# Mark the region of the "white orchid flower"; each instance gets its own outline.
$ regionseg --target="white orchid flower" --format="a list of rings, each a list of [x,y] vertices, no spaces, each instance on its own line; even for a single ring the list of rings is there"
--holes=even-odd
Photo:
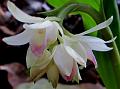
[[[32,51],[33,55],[38,56],[33,58],[34,59],[38,59],[39,55],[40,57],[46,47],[51,44],[55,42],[57,38],[58,30],[59,29],[58,26],[59,24],[56,22],[54,21],[59,20],[57,17],[46,17],[45,19],[43,18],[31,16],[25,13],[15,6],[12,2],[8,1],[7,4],[8,9],[16,19],[20,21],[26,23],[23,26],[23,27],[25,30],[21,33],[14,36],[3,38],[3,41],[10,45],[23,45],[27,43],[31,44],[30,45],[30,47],[28,47],[32,50],[28,50],[31,51]],[[30,65],[31,64],[27,63],[28,67],[30,67]],[[29,57],[29,56],[28,57],[27,55],[27,60]],[[29,61],[33,61],[31,60],[33,59],[29,60]],[[29,53],[28,51],[28,56],[29,54]]]
[[[77,78],[80,79],[81,79],[79,72],[76,72],[80,69],[78,69],[78,65],[74,66],[76,65],[74,63],[82,65],[83,67],[87,67],[86,66],[87,59],[91,60],[94,64],[96,68],[97,67],[97,63],[94,55],[92,51],[92,50],[99,51],[109,51],[113,48],[108,47],[105,43],[109,43],[115,40],[116,38],[116,37],[108,41],[105,41],[99,38],[90,36],[85,36],[85,35],[93,32],[104,28],[110,25],[113,19],[113,17],[110,18],[104,22],[103,22],[92,28],[86,31],[79,34],[74,35],[71,37],[64,35],[63,36],[61,39],[63,39],[63,43],[57,46],[57,47],[54,54],[54,60],[58,67],[60,71],[60,72],[64,78],[65,79],[68,81],[70,80],[71,81],[76,75],[77,73]]]

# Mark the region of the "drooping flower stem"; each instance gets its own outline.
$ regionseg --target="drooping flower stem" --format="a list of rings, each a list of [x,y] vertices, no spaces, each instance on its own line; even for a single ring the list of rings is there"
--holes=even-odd
[[[119,79],[120,71],[120,55],[116,44],[115,41],[111,43],[110,46],[113,47],[113,50],[109,52],[105,53],[102,56],[104,56],[100,59],[98,59],[98,70],[100,74],[101,78],[102,76],[103,81],[105,84],[106,88],[111,89],[119,89],[120,87],[120,77]],[[69,5],[60,12],[58,16],[59,17],[63,19],[71,12],[75,11],[79,11],[77,10],[84,12],[88,14],[94,19],[97,24],[98,24],[103,21],[106,20],[104,13],[103,6],[102,9],[101,8],[100,12],[96,11],[95,9],[88,5],[84,4],[79,4],[81,3],[77,4],[75,3],[70,5]],[[108,28],[110,27],[106,28],[103,30],[101,30],[100,34],[97,35],[99,35],[105,39],[106,40],[113,38],[113,34],[110,28]],[[109,80],[113,80],[112,79],[115,81],[114,85],[110,85]],[[112,70],[114,72],[112,76],[109,76],[109,71],[111,71]],[[99,70],[99,67],[103,66],[104,66],[102,70]],[[106,65],[109,60],[110,65]],[[99,56],[100,56],[98,53],[96,54]],[[108,78],[105,77],[108,76]],[[108,72],[103,72],[106,71]],[[111,68],[113,69],[110,69]],[[103,70],[105,71],[102,71]]]

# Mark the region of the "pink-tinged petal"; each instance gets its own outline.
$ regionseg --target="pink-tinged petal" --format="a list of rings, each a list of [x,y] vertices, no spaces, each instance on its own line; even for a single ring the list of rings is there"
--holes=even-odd
[[[75,60],[72,68],[72,71],[70,75],[70,76],[65,75],[65,76],[62,77],[67,81],[71,81],[76,74],[77,72],[77,68],[76,67]]]
[[[88,60],[92,61],[94,64],[96,69],[97,67],[97,62],[95,57],[92,51],[93,50],[88,50],[87,52],[87,56]]]
[[[13,4],[12,2],[8,1],[7,4],[8,9],[12,14],[15,18],[21,22],[30,23],[39,23],[44,21],[44,19],[39,17],[34,17],[29,15],[25,13]]]
[[[68,76],[70,76],[71,72],[72,72],[73,62],[73,58],[67,53],[62,44],[60,45],[58,45],[55,52],[54,56],[54,60],[57,66],[60,71],[61,74]]]
[[[26,59],[27,67],[28,68],[34,67],[37,68],[39,67],[40,71],[41,70],[47,66],[50,62],[52,59],[50,56],[51,56],[50,52],[46,50],[44,50],[43,55],[39,56],[37,56],[31,51],[31,47],[29,47],[27,53]]]
[[[78,66],[77,62],[74,61],[73,67],[72,70],[72,74],[71,72],[70,76],[67,76],[62,74],[62,77],[67,81],[73,81],[71,80],[78,82],[80,82],[78,81],[83,79],[81,78]]]
[[[13,36],[3,38],[2,40],[6,43],[10,45],[23,45],[29,42],[32,37],[34,33],[32,30],[27,29],[25,30],[21,33]]]
[[[78,84],[80,79],[81,81],[82,79],[80,75],[80,72],[78,66],[78,65],[75,61],[75,65],[74,63],[76,70],[76,72],[73,78],[73,81],[76,81]]]
[[[39,57],[43,54],[44,50],[46,47],[45,33],[45,30],[38,30],[40,31],[35,31],[33,36],[30,42],[30,47],[28,49],[26,59],[27,63],[27,67],[30,68],[34,63],[38,58],[39,60]]]
[[[39,30],[35,31],[35,33],[32,39],[31,38],[30,46],[33,53],[34,54],[37,56],[40,56],[43,52],[47,45],[47,40],[45,36],[46,36],[46,30],[42,29],[43,30]]]
[[[42,42],[44,43],[37,45],[39,44],[36,44],[32,43],[31,46],[31,51],[37,56],[39,56],[43,54],[44,50],[46,47],[46,42],[44,42],[45,40]]]

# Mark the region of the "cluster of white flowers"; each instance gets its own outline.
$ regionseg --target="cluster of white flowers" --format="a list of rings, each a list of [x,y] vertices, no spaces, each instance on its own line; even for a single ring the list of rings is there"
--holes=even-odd
[[[96,67],[97,67],[97,63],[94,55],[92,51],[92,50],[101,51],[108,51],[112,49],[113,48],[108,47],[105,43],[109,43],[115,40],[115,38],[112,39],[108,41],[105,41],[99,38],[90,36],[87,36],[85,35],[104,28],[110,25],[113,19],[113,17],[112,17],[107,20],[88,30],[79,34],[74,35],[70,36],[69,35],[65,35],[63,30],[61,26],[59,24],[60,18],[54,17],[47,17],[45,18],[35,17],[28,15],[15,6],[12,2],[8,1],[7,5],[9,10],[16,19],[20,21],[25,23],[23,26],[24,30],[25,29],[22,33],[9,37],[7,37],[3,38],[3,41],[10,45],[23,45],[27,43],[29,43],[29,46],[26,57],[27,67],[30,68],[30,75],[31,79],[36,80],[40,78],[43,74],[47,73],[48,78],[52,83],[54,87],[56,87],[59,77],[59,72],[65,80],[70,81],[74,80],[75,81],[79,81],[81,78],[78,65],[85,67],[86,67],[86,65],[87,59],[93,62],[95,66]]]

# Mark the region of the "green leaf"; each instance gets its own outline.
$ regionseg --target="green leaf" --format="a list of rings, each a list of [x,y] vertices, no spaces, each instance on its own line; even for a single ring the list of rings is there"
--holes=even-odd
[[[56,8],[63,6],[63,5],[69,1],[71,0],[47,0],[48,3],[52,6]]]
[[[115,40],[118,48],[119,50],[119,54],[120,52],[120,17],[117,5],[116,0],[109,0],[109,3],[108,0],[103,0],[104,11],[105,13],[105,17],[108,18],[111,16],[113,16],[114,20],[113,18],[113,22],[110,26],[112,32],[114,36],[117,36],[117,39]]]
[[[100,19],[106,20],[104,19],[111,17],[109,16],[114,16],[112,17],[114,18],[112,23],[110,26],[111,29],[107,28],[105,29],[107,30],[103,29],[106,31],[102,31],[102,34],[98,34],[105,39],[109,39],[113,37],[113,35],[118,37],[117,38],[115,41],[116,42],[114,42],[109,45],[113,47],[113,50],[109,52],[103,54],[99,54],[97,53],[96,57],[97,55],[98,67],[98,71],[107,89],[120,89],[120,53],[119,55],[120,51],[120,26],[118,10],[116,0],[109,0],[109,3],[108,0],[101,0],[101,14],[103,18]],[[118,50],[119,48],[119,52]]]
[[[91,6],[98,11],[99,11],[100,5],[100,0],[73,0],[75,1],[69,0],[47,0],[48,3],[52,6],[56,8],[60,7],[64,5],[69,2],[73,2],[76,3],[74,2],[78,3],[82,3],[87,4]]]
[[[116,47],[115,42],[114,42],[109,45],[113,47],[113,50],[112,50],[108,52],[102,53],[98,53],[97,51],[96,56],[98,64],[98,72],[102,79],[104,84],[105,84],[106,88],[109,89],[120,89],[120,76],[119,78],[120,74],[120,59],[119,61],[120,57],[117,50],[116,51]],[[102,35],[100,34],[99,34],[100,36]]]
[[[98,69],[97,69],[99,73],[101,78],[102,78],[103,82],[104,83],[106,88],[109,89],[118,89],[116,85],[117,83],[116,79],[115,78],[115,73],[113,69],[115,67],[112,66],[112,62],[110,57],[107,52],[105,53],[99,53],[101,52],[97,53],[99,52],[96,53],[96,57],[98,64]]]

